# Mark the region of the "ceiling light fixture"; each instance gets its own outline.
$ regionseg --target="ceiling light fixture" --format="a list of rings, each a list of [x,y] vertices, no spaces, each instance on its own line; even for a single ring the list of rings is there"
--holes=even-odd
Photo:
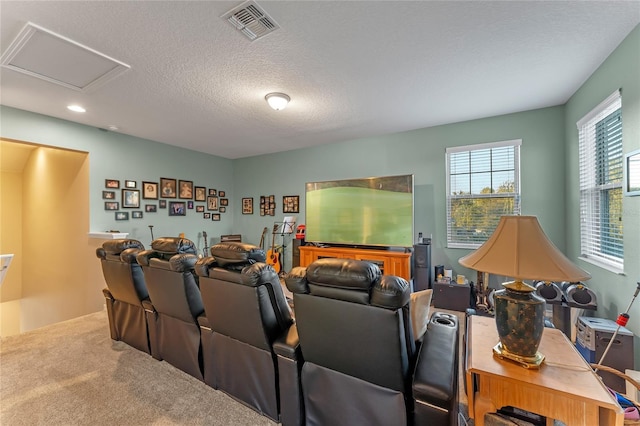
[[[273,92],[275,93],[270,93],[265,96],[265,98],[270,106],[276,111],[284,109],[290,101],[290,97],[283,93],[279,93]]]
[[[68,105],[67,108],[68,109],[74,112],[82,113],[86,112],[86,109],[78,105]]]

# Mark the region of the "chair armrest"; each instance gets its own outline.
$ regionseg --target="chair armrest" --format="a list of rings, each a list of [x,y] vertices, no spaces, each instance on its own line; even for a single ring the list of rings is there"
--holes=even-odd
[[[110,300],[114,300],[114,298],[111,292],[106,288],[105,287],[102,291],[105,298],[106,299]]]
[[[293,360],[297,360],[301,359],[301,352],[299,338],[296,325],[292,324],[286,331],[273,342],[273,347],[275,354]]]
[[[426,410],[434,409],[446,415],[449,419],[457,413],[456,409],[458,388],[458,336],[459,326],[457,317],[436,311],[431,318],[417,360],[413,378],[413,396],[416,402],[416,406],[421,405],[427,407]],[[420,424],[419,419],[416,417],[416,424]],[[420,411],[416,409],[417,417]]]

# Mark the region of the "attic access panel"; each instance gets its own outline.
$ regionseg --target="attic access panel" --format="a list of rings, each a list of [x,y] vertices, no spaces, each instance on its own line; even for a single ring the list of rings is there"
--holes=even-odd
[[[129,70],[130,66],[79,43],[29,22],[25,26],[2,56],[0,63],[3,67],[78,91],[87,91],[103,84]]]

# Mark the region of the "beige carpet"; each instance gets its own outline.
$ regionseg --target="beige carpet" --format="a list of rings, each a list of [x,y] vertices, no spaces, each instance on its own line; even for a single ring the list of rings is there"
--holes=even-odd
[[[110,339],[106,311],[96,313],[0,340],[0,426],[37,425],[183,425],[266,426],[276,424],[224,394],[215,390],[165,362],[161,362],[121,342],[115,342]],[[460,378],[461,411],[466,419],[466,399]]]
[[[226,426],[275,425],[272,421],[166,363],[157,360],[121,342],[114,342],[109,337],[106,310],[93,314],[0,340],[0,424],[4,426],[25,425],[222,425]]]

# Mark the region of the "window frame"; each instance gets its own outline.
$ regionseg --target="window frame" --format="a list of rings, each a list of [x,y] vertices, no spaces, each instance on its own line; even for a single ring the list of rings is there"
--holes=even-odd
[[[580,232],[580,259],[615,273],[624,273],[623,203],[624,175],[623,135],[622,131],[623,119],[621,90],[616,90],[576,123],[578,131],[579,214]],[[608,207],[615,197],[619,198],[620,233],[618,238],[612,239],[611,232],[601,230],[613,229],[612,221],[607,218]],[[614,114],[619,114],[619,136],[610,137],[607,133],[607,140],[602,140],[601,125]],[[616,179],[610,179],[608,169],[616,169]],[[610,158],[614,158],[615,163],[610,163]],[[615,252],[620,251],[619,257]]]
[[[493,229],[482,242],[464,242],[452,239],[452,232],[453,228],[452,223],[451,210],[452,200],[463,199],[492,199],[513,198],[514,202],[512,214],[516,215],[521,213],[521,188],[520,165],[522,138],[503,141],[468,145],[446,148],[446,217],[446,221],[447,229],[446,233],[447,243],[447,248],[476,249],[482,245],[490,236],[493,232]],[[451,183],[452,179],[451,170],[451,155],[457,153],[478,151],[504,147],[514,147],[513,167],[514,179],[514,193],[469,194],[454,196],[451,193]],[[489,172],[491,173],[495,172],[492,166]],[[471,170],[468,174],[472,175]]]

